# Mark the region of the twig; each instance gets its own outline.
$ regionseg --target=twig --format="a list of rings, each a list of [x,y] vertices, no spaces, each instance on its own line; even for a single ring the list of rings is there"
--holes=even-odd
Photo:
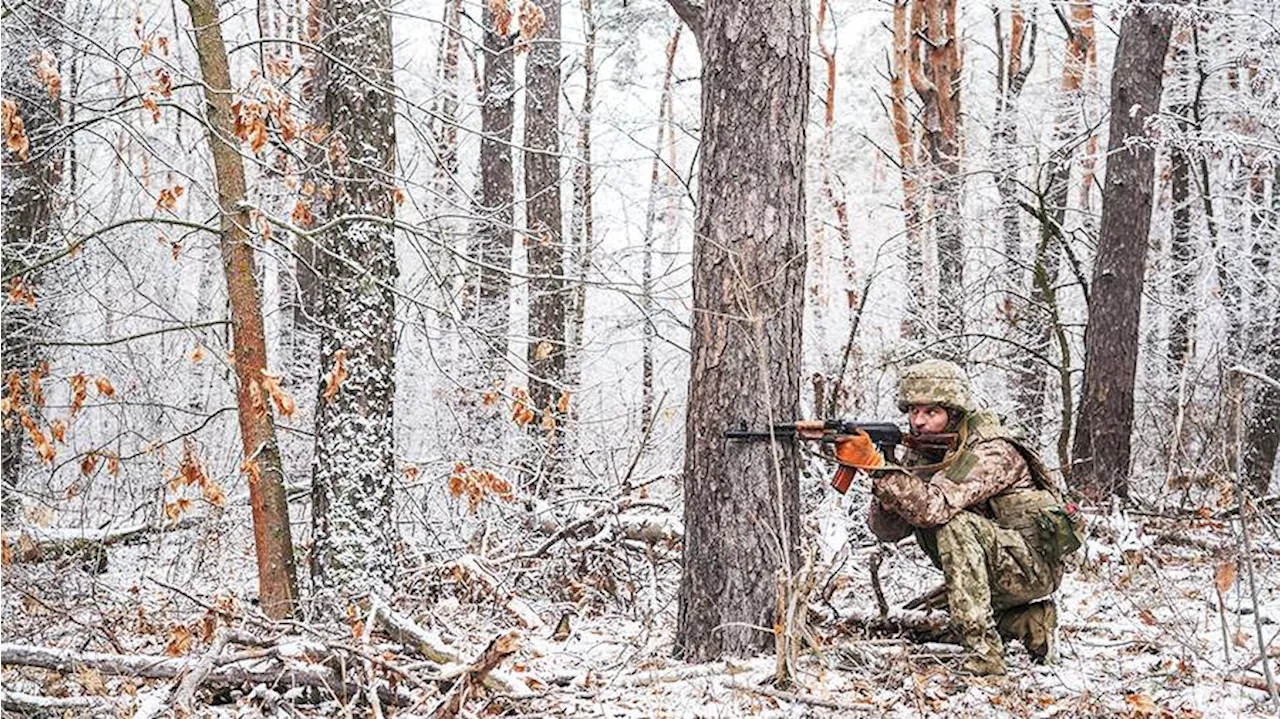
[[[881,708],[873,704],[860,702],[848,702],[831,699],[824,699],[814,696],[779,690],[736,682],[731,682],[726,685],[731,688],[755,693],[787,701],[796,702],[841,711],[856,711],[860,712],[877,711]]]
[[[870,559],[870,574],[872,586],[880,616],[882,618],[887,618],[889,611],[889,607],[884,595],[879,574],[880,567],[883,560],[884,551],[883,545],[876,548]]]
[[[444,699],[430,715],[431,719],[453,719],[460,715],[467,700],[484,682],[488,674],[519,648],[521,638],[519,632],[513,631],[496,637],[456,682]]]
[[[1236,366],[1229,371],[1232,375],[1228,391],[1232,405],[1232,422],[1235,426],[1236,445],[1233,449],[1235,458],[1232,467],[1232,474],[1239,511],[1240,539],[1242,550],[1242,559],[1246,567],[1249,590],[1254,611],[1254,620],[1257,642],[1267,689],[1274,709],[1280,714],[1280,701],[1267,652],[1255,578],[1256,572],[1252,554],[1250,534],[1246,509],[1246,499],[1240,469],[1240,459],[1242,452],[1239,427],[1243,406],[1243,375],[1256,376],[1249,370]]]
[[[373,719],[383,719],[382,707],[377,694],[376,687],[377,680],[372,663],[366,653],[362,653],[362,661],[366,678],[365,693],[370,706],[370,712]],[[370,639],[378,606],[374,602],[370,608],[369,614],[364,622],[360,636],[361,647],[367,652],[370,644]]]

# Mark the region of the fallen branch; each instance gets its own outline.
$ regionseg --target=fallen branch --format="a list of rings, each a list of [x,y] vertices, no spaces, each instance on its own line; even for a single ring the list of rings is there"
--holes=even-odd
[[[610,687],[639,687],[662,683],[666,683],[730,672],[735,668],[726,662],[721,661],[704,664],[681,666],[665,669],[636,672],[617,678],[610,683]]]
[[[61,717],[67,712],[82,713],[88,711],[93,715],[115,717],[118,710],[127,705],[130,701],[124,697],[105,697],[91,696],[69,697],[49,697],[38,695],[33,695],[5,690],[0,692],[0,706],[5,711],[31,716],[42,716]]]
[[[842,619],[837,626],[845,630],[860,630],[866,634],[897,636],[908,635],[920,641],[929,641],[947,637],[950,633],[948,615],[940,613],[926,613],[910,611],[892,613],[886,617],[856,613]]]
[[[519,648],[521,638],[518,632],[513,631],[496,637],[455,683],[448,693],[431,715],[431,719],[454,719],[460,715],[466,702],[485,681],[489,674],[503,661]]]
[[[181,715],[191,715],[193,708],[194,693],[214,669],[217,661],[227,644],[230,637],[226,629],[218,631],[209,650],[190,672],[183,679],[178,687],[174,698],[174,702],[178,708]]]
[[[428,659],[440,665],[440,671],[445,677],[460,674],[466,670],[466,665],[457,651],[445,644],[435,632],[422,628],[411,619],[400,614],[379,602],[374,605],[373,620],[396,641],[411,647]],[[528,696],[533,693],[527,684],[504,672],[493,670],[485,678],[486,685],[495,690],[513,696]]]
[[[190,659],[166,658],[149,655],[120,655],[91,652],[74,652],[64,649],[5,644],[0,647],[0,664],[7,666],[29,666],[70,674],[84,668],[95,669],[107,675],[136,677],[152,679],[173,679],[183,675],[193,667]],[[359,697],[363,690],[357,682],[347,680],[328,667],[316,664],[296,666],[277,661],[273,665],[265,668],[224,665],[209,671],[200,684],[222,688],[230,688],[260,684],[271,686],[276,689],[317,688],[331,692],[343,701]],[[409,697],[380,687],[379,692],[382,701],[400,706],[409,705]]]
[[[879,711],[880,707],[873,704],[861,702],[850,702],[833,699],[825,699],[811,695],[802,694],[735,682],[731,682],[726,685],[733,689],[746,691],[786,701],[794,702],[841,711],[856,711],[860,712],[873,711]]]
[[[1264,692],[1269,692],[1268,683],[1264,678],[1242,673],[1236,673],[1225,676],[1225,680],[1229,682]]]
[[[503,590],[498,579],[482,565],[478,557],[468,554],[461,557],[451,565],[456,573],[469,577],[476,582],[492,597],[515,616],[525,628],[532,630],[544,629],[544,623],[538,614],[522,599]]]

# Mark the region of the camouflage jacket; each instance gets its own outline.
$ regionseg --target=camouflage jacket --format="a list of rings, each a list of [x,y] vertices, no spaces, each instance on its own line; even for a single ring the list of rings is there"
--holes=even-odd
[[[914,472],[892,470],[873,473],[873,498],[867,522],[873,533],[883,541],[896,541],[910,534],[914,529],[936,527],[946,523],[960,512],[967,509],[992,518],[988,501],[1002,494],[1038,488],[1027,461],[1012,441],[1001,436],[1001,431],[983,431],[993,419],[981,414],[973,419],[984,425],[968,433],[960,448],[945,456],[938,467]],[[910,454],[902,462],[907,468],[930,464],[928,458]]]

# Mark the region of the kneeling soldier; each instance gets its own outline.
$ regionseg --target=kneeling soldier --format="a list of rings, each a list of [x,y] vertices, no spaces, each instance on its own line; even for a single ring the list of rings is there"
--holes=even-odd
[[[941,360],[927,360],[908,367],[899,380],[898,408],[907,413],[913,435],[955,433],[953,444],[934,447],[918,445],[906,450],[900,466],[868,467],[874,493],[867,524],[881,541],[894,542],[914,531],[921,546],[944,574],[947,604],[953,628],[968,651],[963,670],[975,674],[999,674],[1005,671],[1002,640],[1018,639],[1039,662],[1052,656],[1057,609],[1050,596],[1061,582],[1063,557],[1079,546],[1073,508],[1065,508],[1055,484],[1037,455],[1004,428],[994,413],[975,409],[967,376],[957,364]],[[865,435],[839,440],[836,456],[865,456]]]

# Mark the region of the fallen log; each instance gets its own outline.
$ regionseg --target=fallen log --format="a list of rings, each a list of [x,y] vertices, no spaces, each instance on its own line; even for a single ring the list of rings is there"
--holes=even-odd
[[[481,654],[458,679],[431,715],[431,719],[456,719],[461,713],[466,702],[484,683],[489,674],[504,660],[518,650],[521,638],[518,632],[513,631],[495,638]]]
[[[65,674],[73,673],[82,668],[96,669],[104,674],[149,679],[176,679],[196,666],[191,659],[158,657],[150,655],[121,655],[92,652],[75,652],[65,649],[7,644],[0,646],[0,664],[7,666],[23,666],[41,668]],[[272,662],[267,666],[244,667],[227,664],[209,670],[200,685],[220,688],[232,688],[264,684],[276,689],[307,688],[324,690],[344,702],[360,697],[364,689],[359,683],[347,680],[328,667],[316,664],[292,665],[273,657],[266,660],[256,658],[257,663]],[[381,701],[406,707],[412,702],[407,695],[379,687]]]
[[[22,528],[15,537],[10,531],[0,534],[4,563],[34,563],[67,559],[79,559],[88,571],[98,574],[106,571],[107,559],[106,548],[119,543],[127,543],[141,539],[151,534],[189,528],[197,523],[196,519],[188,518],[174,524],[162,525],[151,523],[138,524],[115,528],[89,529],[44,528],[32,526]]]
[[[88,712],[91,716],[116,717],[118,711],[127,705],[130,700],[126,697],[109,697],[91,696],[69,697],[50,697],[4,690],[0,692],[0,707],[5,711],[30,716],[62,717],[68,712],[75,712],[78,716]]]
[[[900,611],[884,616],[855,613],[841,619],[836,625],[837,629],[849,633],[860,632],[866,635],[893,636],[907,636],[916,641],[944,641],[952,635],[948,615],[939,612]]]

